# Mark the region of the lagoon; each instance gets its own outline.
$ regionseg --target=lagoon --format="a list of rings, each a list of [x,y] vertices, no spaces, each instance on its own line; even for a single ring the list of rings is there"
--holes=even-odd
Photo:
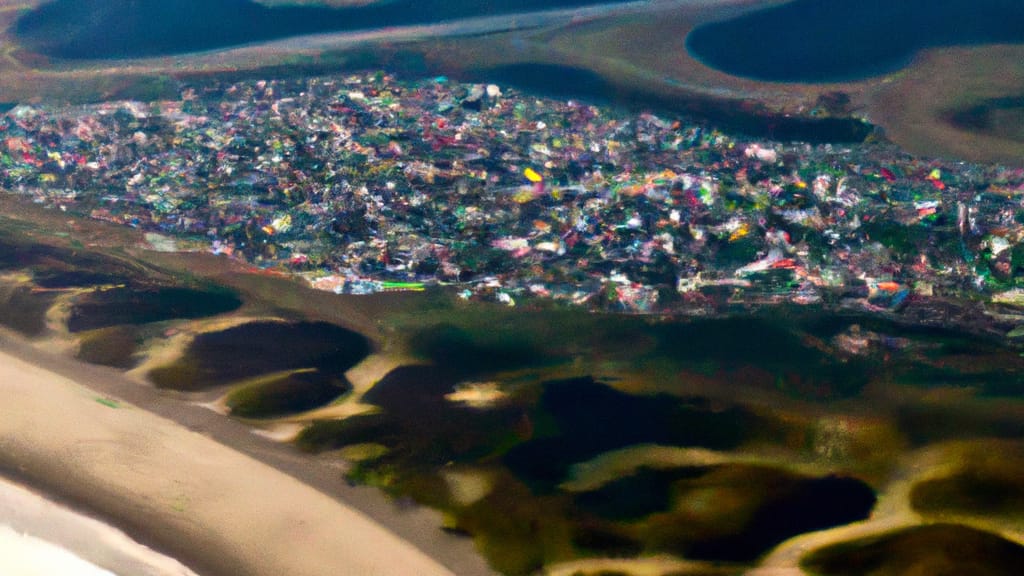
[[[436,23],[455,19],[592,5],[621,3],[626,0],[497,0],[486,2],[438,0],[398,0],[342,9],[317,6],[283,6],[271,8],[250,0],[180,0],[173,2],[158,0],[136,0],[128,3],[111,0],[59,0],[44,5],[20,18],[16,25],[16,33],[28,47],[48,56],[71,60],[135,58],[202,51],[310,34]]]
[[[687,37],[686,44],[690,53],[710,67],[738,76],[777,82],[831,82],[861,79],[893,72],[907,65],[918,51],[936,47],[1024,42],[1024,3],[1012,0],[796,0],[791,2],[698,27]]]

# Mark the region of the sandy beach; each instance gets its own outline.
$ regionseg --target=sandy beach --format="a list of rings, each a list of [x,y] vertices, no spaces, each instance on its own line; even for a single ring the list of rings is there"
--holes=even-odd
[[[481,563],[447,568],[423,552],[423,547],[435,552],[427,534],[417,548],[357,510],[279,470],[210,438],[218,432],[203,429],[201,422],[193,421],[189,428],[139,408],[105,390],[96,390],[74,381],[98,382],[104,374],[84,365],[75,380],[37,365],[49,355],[29,350],[23,344],[0,337],[0,390],[5,400],[0,406],[0,472],[103,518],[137,540],[174,557],[202,576],[256,575],[389,574],[440,575],[481,572]],[[253,443],[266,442],[248,433]],[[209,411],[211,418],[229,421]],[[18,358],[27,354],[35,363]],[[183,402],[167,399],[181,407]]]

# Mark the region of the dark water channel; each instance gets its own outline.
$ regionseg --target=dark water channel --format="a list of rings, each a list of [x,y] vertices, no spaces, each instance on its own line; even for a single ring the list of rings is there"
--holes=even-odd
[[[598,105],[612,105],[634,110],[654,110],[671,114],[681,114],[705,119],[716,126],[730,132],[782,141],[797,141],[813,143],[862,143],[874,130],[874,126],[857,118],[835,117],[814,118],[775,114],[739,106],[734,102],[678,95],[665,95],[619,83],[614,83],[589,70],[567,66],[534,62],[527,62],[453,73],[461,81],[492,82],[516,87],[528,92],[555,98],[574,98]]]
[[[370,342],[361,335],[338,326],[323,322],[290,322],[262,321],[248,323],[221,331],[200,334],[192,342],[181,359],[170,365],[154,369],[149,376],[158,386],[183,390],[199,390],[267,374],[304,369],[312,370],[331,377],[338,377],[370,353]],[[295,378],[297,384],[317,388],[330,382],[314,375]],[[284,405],[277,410],[267,406],[267,411],[288,411],[291,399],[286,394],[277,396]]]

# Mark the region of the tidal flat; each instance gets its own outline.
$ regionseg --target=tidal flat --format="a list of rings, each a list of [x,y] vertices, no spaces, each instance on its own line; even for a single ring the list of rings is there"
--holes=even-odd
[[[63,230],[40,228],[54,213],[22,204],[2,221],[8,246],[4,280],[31,294],[66,270],[71,255],[91,260],[91,277],[76,277],[73,290],[59,292],[22,335],[40,347],[126,370],[144,396],[182,403],[215,402],[256,431],[287,431],[301,462],[337,461],[336,485],[369,484],[399,502],[436,509],[443,515],[434,528],[469,538],[494,571],[505,574],[623,572],[648,569],[656,558],[664,573],[731,574],[762,567],[799,567],[812,574],[841,574],[854,558],[890,569],[955,569],[959,561],[916,552],[956,538],[979,552],[970,559],[992,574],[1005,574],[1022,540],[1021,497],[1013,481],[1024,469],[1019,388],[1024,369],[1018,341],[995,332],[999,322],[934,326],[913,321],[915,311],[873,315],[846,309],[736,310],[705,318],[599,314],[541,302],[523,309],[463,301],[445,290],[358,296],[318,293],[288,280],[200,254],[150,252],[143,241],[104,247],[99,222],[80,222]],[[95,299],[113,277],[202,294],[212,302],[238,301],[230,307],[210,307],[202,316],[157,298],[159,314],[148,307],[101,328],[71,331],[69,310]],[[394,367],[371,382],[346,382],[361,364],[391,357]],[[286,285],[309,298],[275,298]],[[104,347],[130,346],[131,354],[113,357]],[[361,407],[347,412],[326,410],[343,404]]]

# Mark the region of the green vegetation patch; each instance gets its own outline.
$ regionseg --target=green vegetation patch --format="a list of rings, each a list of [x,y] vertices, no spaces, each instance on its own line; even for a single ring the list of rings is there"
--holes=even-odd
[[[141,270],[121,260],[76,248],[64,248],[31,241],[0,229],[0,270],[26,270],[32,273],[34,284],[46,288],[86,287],[94,285],[123,283],[133,279],[142,279]]]
[[[926,480],[915,484],[910,495],[911,504],[916,512],[931,515],[955,514],[989,518],[996,516],[1024,517],[1024,485],[1021,481],[1024,476],[1024,456],[1019,447],[1012,448],[1002,444],[988,449],[980,449],[967,455],[957,471],[948,476]]]
[[[123,325],[97,329],[82,333],[79,338],[78,358],[90,363],[121,368],[130,368],[134,362],[134,355],[140,343],[141,335],[139,328],[131,325]]]
[[[545,565],[574,558],[577,554],[572,545],[573,528],[570,520],[571,516],[565,498],[558,496],[536,497],[524,485],[506,476],[500,476],[490,494],[471,505],[456,511],[456,529],[472,534],[477,545],[492,567],[503,574],[512,575],[536,574]]]
[[[46,319],[47,312],[54,303],[56,298],[56,293],[38,292],[33,290],[31,286],[25,285],[0,285],[0,324],[29,337],[41,336],[47,330]]]
[[[801,560],[801,568],[816,576],[860,576],[868,573],[874,576],[904,576],[910,574],[991,576],[1012,576],[1020,574],[1020,568],[1024,563],[1024,547],[992,533],[956,524],[932,524],[907,528],[829,546],[812,552]]]
[[[301,449],[310,452],[320,452],[349,446],[373,443],[390,449],[395,447],[401,440],[392,427],[394,420],[386,415],[377,413],[357,415],[337,420],[317,420],[302,430],[295,440],[296,445]]]
[[[713,375],[742,374],[751,385],[776,388],[790,395],[811,399],[826,399],[856,395],[869,381],[873,370],[870,363],[859,358],[842,359],[817,345],[789,323],[753,317],[738,317],[686,322],[676,322],[653,326],[650,332],[659,342],[654,355],[667,359],[686,370]]]
[[[547,367],[582,356],[599,357],[603,359],[633,357],[650,343],[647,319],[609,314],[596,314],[561,307],[556,303],[538,304],[536,308],[523,309],[504,306],[438,302],[433,309],[395,316],[387,321],[399,333],[405,335],[412,352],[425,359],[459,373],[463,377],[526,368]],[[622,342],[630,342],[630,347],[623,347]]]
[[[327,404],[352,388],[343,376],[332,376],[314,369],[301,370],[258,377],[252,379],[232,389],[225,400],[233,415],[248,418],[268,418],[306,411]]]
[[[493,372],[527,366],[535,363],[546,355],[543,350],[527,340],[510,335],[502,335],[500,329],[488,334],[477,334],[450,324],[442,324],[424,329],[413,336],[410,341],[414,351],[449,369],[470,374],[486,372]]]
[[[1000,438],[1017,440],[1024,437],[1024,422],[1015,412],[999,413],[986,413],[956,404],[941,404],[916,403],[898,407],[896,414],[899,429],[914,446],[922,446],[936,442],[973,437]]]

